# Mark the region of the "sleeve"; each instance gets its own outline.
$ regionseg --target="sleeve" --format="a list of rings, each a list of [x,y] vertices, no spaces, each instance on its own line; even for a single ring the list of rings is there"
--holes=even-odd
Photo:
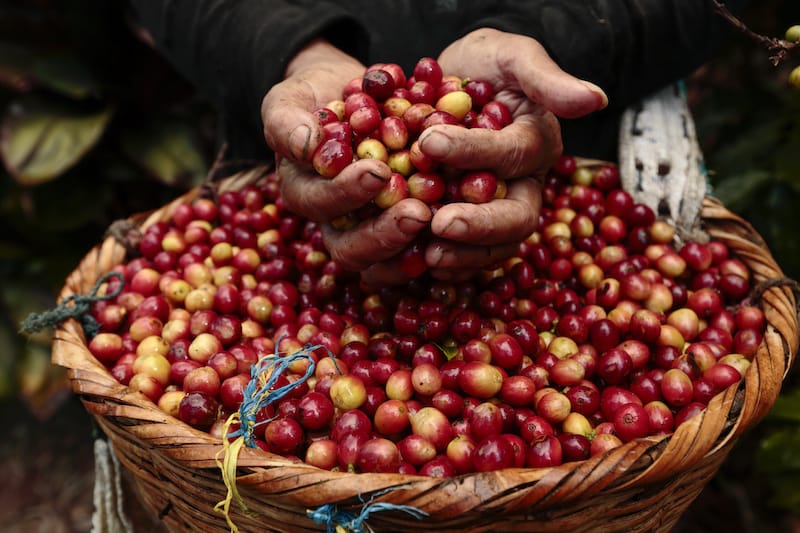
[[[716,11],[711,0],[532,0],[507,2],[507,9],[496,15],[488,15],[469,29],[485,26],[527,35],[537,39],[564,70],[599,85],[608,93],[610,106],[623,107],[670,82],[688,75],[708,59],[730,26]],[[727,0],[726,5],[735,13],[748,3],[744,0]]]
[[[263,140],[260,107],[263,97],[271,86],[281,81],[287,64],[294,54],[308,42],[317,37],[325,37],[344,50],[359,56],[365,39],[359,27],[343,6],[333,2],[248,0],[129,0],[135,20],[149,32],[158,48],[184,77],[195,85],[201,93],[216,105],[221,112],[225,130],[238,138],[229,140],[239,151],[251,156],[254,149],[264,156],[268,155]]]
[[[480,18],[463,30],[467,32],[482,27],[490,27],[533,37],[543,45],[551,56],[565,71],[599,85],[609,96],[609,107],[604,110],[579,119],[561,121],[565,152],[606,159],[616,158],[619,119],[622,111],[642,98],[668,84],[687,76],[709,59],[731,27],[716,11],[712,1],[704,0],[509,0],[503,9],[486,9]],[[740,12],[748,2],[744,0],[728,0],[725,5],[734,13]]]

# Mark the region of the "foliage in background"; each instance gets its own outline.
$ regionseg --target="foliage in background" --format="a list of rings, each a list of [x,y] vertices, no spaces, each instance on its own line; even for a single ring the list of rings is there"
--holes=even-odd
[[[51,396],[63,390],[63,380],[49,362],[49,334],[22,339],[17,333],[19,323],[30,312],[51,308],[66,276],[91,247],[100,241],[111,221],[158,207],[204,178],[213,154],[213,116],[208,105],[196,96],[190,86],[155,52],[136,37],[117,2],[90,0],[41,0],[0,5],[0,159],[3,165],[0,180],[0,347],[0,400],[20,394],[41,417],[56,404]]]
[[[800,281],[800,239],[798,235],[798,207],[800,203],[800,89],[789,85],[789,73],[800,64],[800,55],[797,48],[775,67],[769,60],[770,52],[744,34],[735,34],[727,48],[692,79],[694,114],[715,194],[730,209],[749,221],[764,238],[774,256],[788,277]],[[785,381],[783,392],[763,423],[750,435],[744,436],[740,449],[752,455],[737,454],[741,461],[753,461],[737,472],[767,489],[766,505],[800,515],[800,381],[796,363],[795,368]],[[763,36],[781,38],[789,27],[800,22],[800,2],[767,1],[757,5],[744,17],[749,29]]]
[[[214,158],[215,116],[207,104],[152,50],[136,38],[118,4],[101,0],[33,0],[0,7],[0,210],[0,401],[21,396],[37,417],[46,418],[64,392],[64,380],[49,362],[49,337],[46,333],[25,340],[16,333],[20,322],[30,312],[51,308],[66,276],[91,247],[100,241],[111,221],[161,206],[199,181]],[[789,277],[800,279],[800,241],[797,237],[797,207],[800,198],[800,92],[787,85],[788,72],[800,62],[795,56],[776,68],[769,63],[767,52],[743,36],[734,34],[724,49],[689,82],[691,102],[715,193],[729,208],[754,224]],[[756,478],[751,491],[767,485],[771,504],[800,514],[800,387],[792,376],[785,391],[763,425],[746,437],[731,456],[732,465],[717,476],[724,483]],[[754,31],[780,37],[788,26],[800,22],[800,2],[767,0],[758,3],[744,18]]]
[[[789,72],[800,63],[800,53],[794,53],[776,67],[771,64],[768,51],[743,35],[735,35],[726,53],[717,57],[693,78],[694,109],[698,132],[706,157],[714,194],[722,200],[728,208],[750,221],[768,243],[772,252],[787,275],[796,279],[800,276],[800,241],[794,237],[796,207],[800,194],[800,90],[788,85]],[[800,21],[800,4],[769,2],[755,10],[749,22],[766,35],[782,35],[791,20]]]

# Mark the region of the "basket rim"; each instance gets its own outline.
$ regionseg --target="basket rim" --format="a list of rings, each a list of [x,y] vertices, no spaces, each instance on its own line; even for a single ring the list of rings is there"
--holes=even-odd
[[[599,476],[592,490],[617,491],[639,484],[655,483],[730,449],[741,434],[759,422],[771,407],[796,356],[798,341],[797,313],[787,313],[798,308],[794,293],[784,287],[771,287],[764,292],[761,303],[768,312],[769,326],[757,354],[742,380],[716,396],[702,413],[683,423],[671,434],[634,440],[606,453],[579,462],[567,463],[555,467],[510,469],[460,475],[457,479],[490,480],[501,476],[525,486],[546,485],[555,491],[575,470],[596,471],[606,468],[618,475]],[[222,448],[221,440],[168,415],[138,392],[134,393],[113,378],[106,368],[89,353],[81,325],[71,318],[57,327],[52,347],[53,363],[66,367],[73,388],[92,415],[113,423],[119,418],[140,416],[142,421],[180,429],[179,435],[200,447]],[[309,471],[321,478],[359,480],[358,493],[369,493],[391,487],[416,486],[419,493],[447,483],[452,489],[452,481],[418,475],[330,472],[257,449],[244,448],[239,456],[240,486],[259,488],[261,476],[270,469],[279,468],[307,475]],[[756,279],[781,276],[782,272],[758,234],[751,225],[726,209],[719,200],[706,196],[702,212],[704,222],[713,238],[746,240],[738,232],[750,237],[755,255],[744,261],[749,265],[758,258],[760,267],[752,273]],[[59,297],[59,301],[75,293],[102,273],[101,262],[119,264],[125,256],[125,248],[112,237],[107,237],[87,254],[67,279]],[[158,209],[130,216],[130,221],[143,228],[167,216],[175,206],[199,194],[196,188]],[[220,183],[220,191],[259,179],[265,173],[264,166],[229,176]],[[214,453],[204,458],[191,456],[190,467],[217,469]],[[538,502],[537,495],[545,489],[530,489],[521,501],[526,505]],[[700,436],[705,427],[713,427],[717,434],[713,438]],[[67,350],[84,351],[82,359],[66,355]],[[596,160],[580,160],[584,166],[609,163]],[[172,453],[172,458],[180,462],[187,458]],[[693,451],[687,449],[686,440],[697,446]],[[352,500],[356,493],[351,491],[343,500]],[[771,390],[761,390],[764,383],[773,385]],[[136,428],[135,424],[122,429],[128,432]],[[673,455],[671,462],[663,459],[669,454]]]

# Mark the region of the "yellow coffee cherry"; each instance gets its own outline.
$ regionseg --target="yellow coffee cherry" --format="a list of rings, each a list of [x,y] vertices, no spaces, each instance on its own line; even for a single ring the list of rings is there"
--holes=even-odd
[[[788,79],[790,84],[796,88],[800,88],[800,66],[796,66],[790,73]]]
[[[785,40],[792,42],[800,41],[800,24],[794,25],[789,27],[786,31],[785,36]]]

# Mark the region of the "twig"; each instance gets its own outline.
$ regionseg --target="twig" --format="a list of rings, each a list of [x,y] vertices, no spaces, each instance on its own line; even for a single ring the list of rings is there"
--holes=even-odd
[[[228,145],[226,141],[220,148],[210,169],[206,178],[207,181],[212,181],[216,179],[219,172],[223,164],[228,151]]]
[[[789,52],[794,51],[800,46],[800,42],[791,42],[784,39],[779,39],[774,37],[770,37],[754,32],[737,17],[730,12],[724,3],[717,0],[712,0],[715,6],[717,13],[725,19],[738,30],[746,35],[771,53],[769,59],[773,66],[777,66],[788,57]]]
[[[203,181],[200,185],[201,192],[201,196],[209,197],[216,200],[216,189],[213,184],[217,177],[224,160],[226,154],[228,150],[228,143],[223,143],[218,152],[212,165]]]
[[[251,167],[269,165],[269,161],[254,159],[240,159],[226,160],[228,149],[228,143],[223,143],[211,167],[202,183],[200,184],[201,196],[216,199],[217,192],[215,182],[220,178],[223,173],[228,171],[228,169],[236,167]]]

